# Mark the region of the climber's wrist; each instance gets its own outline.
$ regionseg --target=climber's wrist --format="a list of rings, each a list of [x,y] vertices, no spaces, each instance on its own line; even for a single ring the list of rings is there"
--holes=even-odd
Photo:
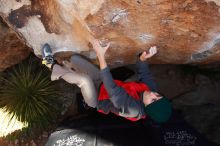
[[[98,59],[105,59],[104,54],[100,53],[97,52],[97,55]]]
[[[103,69],[107,67],[107,65],[104,55],[99,55],[101,56],[98,56],[99,63],[100,65],[100,69]]]
[[[143,58],[145,57],[141,56],[139,58],[140,61],[144,62],[149,58]]]

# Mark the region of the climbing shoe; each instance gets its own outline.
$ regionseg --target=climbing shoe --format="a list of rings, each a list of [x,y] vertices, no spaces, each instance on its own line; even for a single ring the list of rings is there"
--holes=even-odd
[[[49,44],[45,43],[47,44],[44,44],[43,48],[42,46],[42,58],[43,56],[42,64],[46,65],[46,66],[50,64],[52,64],[50,65],[54,64],[54,56],[53,58],[51,47],[50,48]]]

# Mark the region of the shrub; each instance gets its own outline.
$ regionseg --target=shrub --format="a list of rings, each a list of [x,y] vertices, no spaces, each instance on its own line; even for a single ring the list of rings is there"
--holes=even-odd
[[[54,83],[50,81],[50,77],[48,72],[45,67],[40,67],[32,62],[32,64],[30,60],[29,63],[22,63],[3,73],[1,76],[0,99],[0,108],[5,109],[5,112],[9,113],[11,118],[16,117],[20,121],[27,124],[30,127],[34,127],[45,128],[51,122],[55,121],[59,112],[58,107],[58,92]]]

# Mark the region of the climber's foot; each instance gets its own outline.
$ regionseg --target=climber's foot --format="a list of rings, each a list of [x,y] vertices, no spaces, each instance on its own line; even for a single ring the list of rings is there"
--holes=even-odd
[[[45,43],[47,44],[44,44],[43,48],[42,46],[42,58],[43,56],[42,64],[46,65],[48,68],[51,68],[54,63],[54,58],[52,54],[52,51],[49,45],[50,44]]]

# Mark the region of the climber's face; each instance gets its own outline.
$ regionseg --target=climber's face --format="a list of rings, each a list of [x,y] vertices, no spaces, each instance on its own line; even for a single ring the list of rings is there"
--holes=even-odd
[[[156,92],[149,91],[145,91],[143,94],[143,102],[145,106],[146,106],[162,98],[162,96]]]

